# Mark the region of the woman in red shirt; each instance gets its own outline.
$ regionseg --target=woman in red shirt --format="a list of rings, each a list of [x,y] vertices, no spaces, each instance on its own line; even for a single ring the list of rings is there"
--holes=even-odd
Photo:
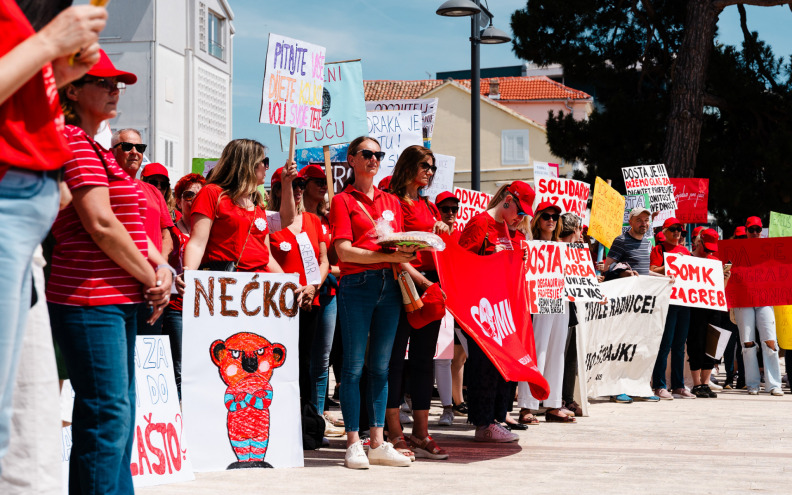
[[[654,367],[652,381],[656,396],[664,400],[670,400],[674,398],[691,399],[696,397],[684,387],[684,365],[685,349],[690,321],[690,307],[670,305],[656,362]],[[690,256],[690,252],[683,246],[678,244],[685,228],[680,221],[673,217],[665,220],[662,232],[665,236],[665,240],[653,248],[650,254],[650,271],[665,276],[664,253],[677,253]],[[666,377],[667,358],[671,352],[671,393],[667,390]]]
[[[330,217],[335,248],[340,260],[341,279],[337,295],[343,343],[343,366],[341,388],[341,403],[347,437],[346,468],[365,469],[371,464],[410,466],[410,459],[397,452],[390,443],[384,442],[383,433],[387,395],[388,367],[402,304],[401,294],[393,273],[393,263],[399,263],[403,266],[416,259],[415,252],[383,248],[369,235],[378,219],[388,220],[396,233],[403,230],[401,206],[397,198],[376,188],[372,182],[380,167],[380,161],[384,156],[376,139],[368,137],[358,137],[349,145],[347,159],[353,171],[342,192],[334,196],[331,203]],[[365,360],[368,371],[370,433],[370,450],[367,458],[359,438],[360,396],[359,385]]]
[[[413,329],[407,320],[406,313],[402,310],[390,359],[388,386],[388,399],[386,415],[388,426],[389,438],[397,449],[405,455],[439,460],[448,458],[447,452],[438,446],[428,433],[428,420],[434,382],[434,359],[441,320],[433,322],[421,328]],[[415,145],[404,149],[395,166],[389,187],[391,193],[399,199],[405,231],[416,231],[442,233],[449,233],[450,229],[441,219],[437,207],[421,194],[425,188],[430,187],[437,168],[434,155],[428,148]],[[409,383],[414,421],[409,449],[404,438],[399,418],[399,410],[402,400],[403,369],[408,340],[410,344],[408,365],[410,377]],[[418,258],[412,262],[408,271],[421,294],[439,279],[431,252],[418,252]]]

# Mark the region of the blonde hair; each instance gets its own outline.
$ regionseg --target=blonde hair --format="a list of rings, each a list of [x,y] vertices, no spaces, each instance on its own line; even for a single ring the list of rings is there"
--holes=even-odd
[[[539,225],[539,223],[542,213],[546,211],[551,210],[551,208],[546,208],[545,210],[537,211],[531,221],[530,225],[532,234],[534,239],[538,240],[542,240]],[[563,223],[559,213],[559,219],[556,223],[556,226],[552,234],[551,241],[559,242],[560,238],[560,234],[563,227]]]
[[[263,207],[264,199],[258,189],[258,179],[255,171],[257,164],[264,160],[266,156],[266,147],[258,141],[247,139],[236,139],[226,145],[207,183],[218,185],[234,202],[243,197],[250,197],[255,205]]]
[[[512,184],[508,183],[501,186],[496,192],[488,204],[486,208],[488,210],[494,208],[500,204],[508,193],[507,193],[506,189]]]
[[[281,193],[282,183],[278,182],[272,185],[268,198],[267,205],[267,210],[272,211],[279,211],[281,204]],[[297,215],[306,212],[304,206],[302,198],[301,200],[296,206]],[[275,193],[276,189],[278,192],[277,196]],[[304,191],[303,196],[304,198]]]

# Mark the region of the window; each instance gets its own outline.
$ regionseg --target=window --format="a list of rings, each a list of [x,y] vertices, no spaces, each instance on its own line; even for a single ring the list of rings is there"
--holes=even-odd
[[[224,20],[219,16],[210,10],[208,13],[208,50],[209,54],[221,60],[224,60],[224,35],[223,37]]]
[[[525,130],[502,130],[502,138],[501,165],[529,165],[529,132],[526,128]]]

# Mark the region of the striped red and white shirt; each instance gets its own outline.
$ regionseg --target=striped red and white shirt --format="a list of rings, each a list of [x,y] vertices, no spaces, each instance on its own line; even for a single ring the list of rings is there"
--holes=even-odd
[[[143,302],[142,284],[111,260],[96,244],[83,226],[74,206],[70,204],[58,214],[52,229],[56,242],[53,254],[51,275],[48,282],[46,294],[48,302],[76,306],[94,306]],[[78,127],[66,126],[65,135],[73,155],[65,164],[65,181],[71,191],[88,186],[108,187],[111,207],[116,216],[125,227],[140,251],[147,257],[147,238],[142,219],[146,209],[146,199],[141,189],[116,162],[112,153],[106,150]],[[102,153],[104,163],[100,159],[94,147]]]

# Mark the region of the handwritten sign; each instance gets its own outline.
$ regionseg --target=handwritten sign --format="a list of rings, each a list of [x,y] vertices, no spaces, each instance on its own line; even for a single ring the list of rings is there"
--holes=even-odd
[[[528,286],[529,310],[531,314],[562,314],[566,312],[564,302],[564,276],[562,243],[541,241],[522,241],[522,245],[528,252],[526,279]]]
[[[310,129],[316,131],[323,131],[322,123],[323,91],[325,56],[325,48],[270,32],[262,93],[262,103],[260,113],[260,122],[302,129]]]
[[[438,100],[437,98],[428,98],[426,99],[392,100],[368,101],[365,102],[366,111],[370,112],[381,111],[410,111],[417,110],[421,113],[422,129],[422,137],[427,140],[431,139],[435,122]]]
[[[722,262],[732,262],[732,275],[726,289],[728,308],[792,305],[792,238],[788,237],[775,238],[719,240],[717,255]]]
[[[683,223],[708,223],[708,205],[709,179],[703,178],[671,178],[671,183],[674,188],[674,195],[677,205],[675,217]]]
[[[563,213],[569,212],[574,214],[581,218],[586,217],[587,204],[590,193],[590,187],[587,183],[571,179],[564,179],[545,177],[540,177],[535,179],[536,187],[537,185],[536,194],[533,207],[535,211],[540,203],[547,201],[560,207]]]
[[[770,211],[769,233],[769,237],[788,237],[792,236],[792,215],[787,215]]]
[[[725,292],[722,264],[719,260],[715,260],[669,253],[664,253],[666,275],[672,275],[676,278],[672,288],[671,300],[670,304],[675,305],[728,311]]]
[[[432,185],[424,190],[423,193],[431,202],[435,201],[436,196],[442,192],[453,190],[455,163],[455,157],[446,155],[434,154],[436,161],[437,170],[434,175]]]
[[[569,243],[563,245],[564,294],[570,302],[585,301],[599,302],[604,299],[596,273],[590,250],[587,245],[580,243]]]
[[[638,194],[645,193],[649,195],[652,211],[677,210],[677,204],[674,197],[673,188],[664,164],[658,164],[654,165],[644,165],[622,168],[623,175],[627,194]]]
[[[486,210],[489,203],[492,199],[492,196],[486,193],[457,187],[455,187],[453,193],[460,201],[459,206],[459,210],[454,228],[459,231],[463,231],[468,222],[476,215]]]
[[[541,177],[558,178],[559,176],[559,165],[557,164],[545,162],[534,162],[533,169],[534,183],[536,186],[536,180]]]
[[[620,193],[611,187],[601,178],[597,177],[595,183],[590,222],[588,233],[592,237],[608,248],[610,248],[614,239],[622,233],[622,223],[623,213],[625,209],[625,199]]]
[[[375,185],[384,178],[392,175],[394,167],[403,150],[412,145],[423,145],[420,113],[416,110],[409,111],[367,112],[368,130],[368,135],[378,140],[380,144],[381,151],[385,152],[385,156],[380,163],[380,168],[374,179]]]

